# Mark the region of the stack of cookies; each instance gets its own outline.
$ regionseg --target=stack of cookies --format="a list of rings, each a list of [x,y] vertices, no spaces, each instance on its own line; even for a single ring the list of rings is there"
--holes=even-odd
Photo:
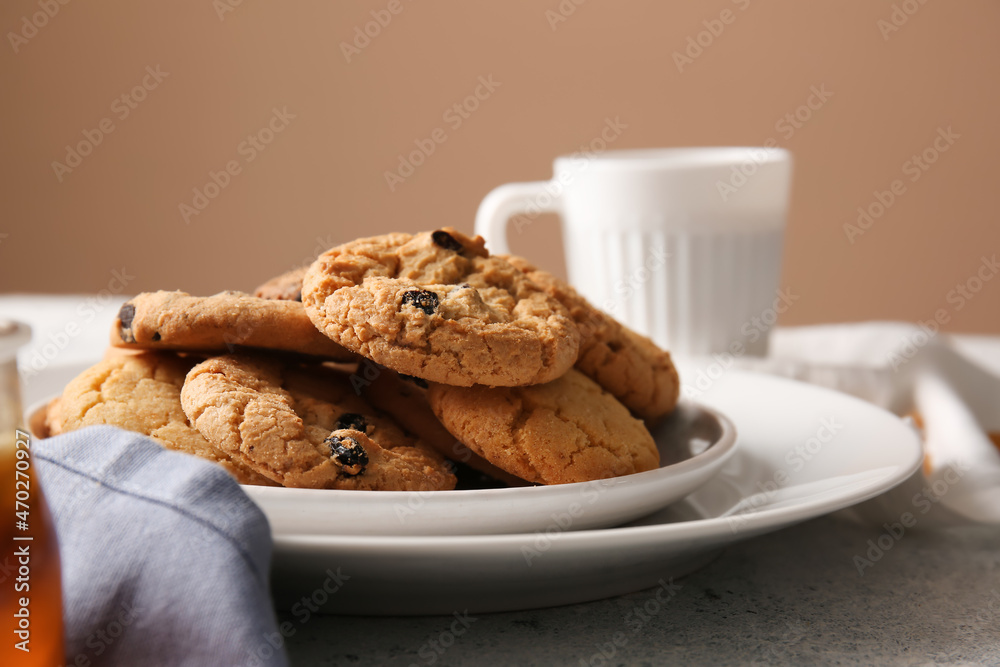
[[[494,485],[554,484],[587,481],[651,470],[659,465],[658,450],[644,423],[670,413],[678,398],[679,382],[668,354],[586,302],[569,285],[513,256],[490,256],[481,240],[448,228],[414,235],[399,233],[361,239],[330,249],[309,266],[272,279],[250,294],[227,292],[203,298],[176,292],[142,293],[122,306],[112,332],[112,346],[103,361],[73,380],[47,410],[46,425],[51,435],[93,424],[110,424],[149,435],[165,445],[218,462],[242,483],[293,487],[380,490],[442,490],[456,488],[456,476]]]

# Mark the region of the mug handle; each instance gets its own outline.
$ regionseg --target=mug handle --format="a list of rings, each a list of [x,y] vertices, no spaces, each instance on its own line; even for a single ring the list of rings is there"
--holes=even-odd
[[[537,214],[547,212],[559,212],[559,189],[553,187],[553,181],[512,183],[499,186],[490,192],[482,201],[477,211],[475,223],[475,233],[484,237],[491,254],[507,254],[511,253],[507,238],[507,226],[510,219],[518,213]]]

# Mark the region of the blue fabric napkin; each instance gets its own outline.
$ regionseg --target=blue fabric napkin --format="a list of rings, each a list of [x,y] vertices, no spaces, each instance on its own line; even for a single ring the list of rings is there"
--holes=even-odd
[[[268,523],[262,512],[224,470],[206,461],[165,449],[149,438],[112,427],[98,425],[33,443],[35,464],[56,524],[62,566],[67,665],[255,665],[282,666],[287,664],[267,587],[272,544]]]

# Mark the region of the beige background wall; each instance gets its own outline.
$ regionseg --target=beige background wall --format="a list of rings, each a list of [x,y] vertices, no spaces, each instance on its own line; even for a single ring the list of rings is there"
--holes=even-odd
[[[1000,333],[1000,280],[989,282],[960,308],[952,290],[975,275],[982,257],[1000,251],[996,209],[1000,46],[1000,5],[992,0],[952,2],[751,0],[694,2],[527,1],[483,2],[400,0],[401,11],[348,63],[342,48],[389,0],[328,3],[243,1],[219,16],[226,0],[189,2],[71,1],[46,19],[37,0],[9,0],[0,7],[2,96],[0,266],[2,291],[93,291],[118,285],[113,272],[125,270],[126,293],[160,288],[209,293],[226,288],[246,289],[344,239],[392,230],[416,231],[446,224],[470,229],[478,201],[499,183],[548,177],[553,156],[575,150],[598,134],[607,117],[628,125],[613,147],[759,144],[772,137],[795,153],[797,164],[782,283],[801,296],[782,324],[893,318],[918,320],[947,308],[951,330]],[[514,239],[515,249],[556,271],[562,271],[557,225],[547,217]],[[383,173],[440,126],[448,139],[392,192]],[[843,228],[898,178],[906,190],[852,245]],[[188,223],[179,208],[233,159],[240,172]],[[499,85],[459,127],[444,113],[490,75]],[[729,22],[680,72],[673,57],[726,9]],[[941,127],[959,136],[918,179],[906,160],[932,146]],[[68,173],[52,165],[104,121],[101,142]],[[270,123],[275,108],[292,114],[262,151],[240,143]],[[797,126],[781,119],[807,102],[814,86],[832,93]],[[119,97],[145,81],[148,88],[131,109]]]

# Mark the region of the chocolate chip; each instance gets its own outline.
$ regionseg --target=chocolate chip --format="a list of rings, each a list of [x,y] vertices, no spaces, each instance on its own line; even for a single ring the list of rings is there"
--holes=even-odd
[[[131,326],[135,315],[135,308],[133,304],[127,302],[121,306],[118,314],[118,318],[120,322],[119,332],[121,339],[125,342],[135,342],[135,338],[131,330]]]
[[[127,302],[122,305],[119,311],[118,316],[122,326],[126,328],[130,327],[135,315],[135,308],[133,304]]]
[[[337,420],[334,430],[351,429],[366,433],[367,426],[367,422],[363,415],[356,413],[343,413]]]
[[[154,332],[151,338],[153,342],[157,342],[161,340],[161,336],[158,332]]]
[[[464,250],[464,246],[452,236],[448,233],[442,230],[437,230],[432,233],[432,239],[435,244],[445,249],[460,253]]]
[[[402,301],[403,305],[409,304],[420,309],[427,315],[432,315],[439,305],[439,298],[437,294],[433,292],[425,290],[411,290],[403,294]]]
[[[411,382],[416,385],[422,388],[427,389],[429,385],[424,379],[417,377],[403,374],[399,374],[399,377],[404,380]]]
[[[331,458],[342,467],[344,474],[355,476],[363,473],[369,461],[367,453],[358,441],[350,437],[343,437],[331,435],[323,441],[331,448]]]

